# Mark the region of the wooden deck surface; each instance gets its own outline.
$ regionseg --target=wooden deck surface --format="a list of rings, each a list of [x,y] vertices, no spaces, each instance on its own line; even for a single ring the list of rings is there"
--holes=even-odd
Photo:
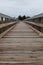
[[[38,34],[32,29],[30,25],[27,25],[27,24],[23,22],[18,22],[20,23],[17,23],[15,27],[12,27],[14,28],[10,30],[4,37],[0,39],[0,65],[8,65],[6,64],[11,65],[43,65],[43,38],[40,38],[40,36],[38,36]]]

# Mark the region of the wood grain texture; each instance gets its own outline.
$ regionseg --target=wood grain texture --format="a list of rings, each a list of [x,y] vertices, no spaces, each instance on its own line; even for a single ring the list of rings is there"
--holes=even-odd
[[[0,39],[0,64],[3,65],[8,65],[6,64],[11,65],[43,65],[43,38],[40,37],[31,27],[31,26],[26,24],[22,22],[18,22],[20,23],[17,23],[15,27],[8,32],[4,37]]]

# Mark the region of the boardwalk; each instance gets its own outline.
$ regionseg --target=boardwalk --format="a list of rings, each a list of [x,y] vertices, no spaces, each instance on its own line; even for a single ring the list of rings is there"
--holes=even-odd
[[[0,64],[3,65],[7,65],[8,62],[8,65],[43,65],[43,38],[40,38],[36,32],[31,28],[31,26],[23,22],[20,22],[15,25],[17,26],[13,26],[15,27],[9,31],[4,37],[0,39]]]

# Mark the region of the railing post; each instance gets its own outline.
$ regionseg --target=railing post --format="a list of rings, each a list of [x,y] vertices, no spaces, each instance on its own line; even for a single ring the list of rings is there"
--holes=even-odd
[[[43,24],[43,16],[41,19],[41,24]],[[43,34],[43,28],[42,26],[41,31]]]

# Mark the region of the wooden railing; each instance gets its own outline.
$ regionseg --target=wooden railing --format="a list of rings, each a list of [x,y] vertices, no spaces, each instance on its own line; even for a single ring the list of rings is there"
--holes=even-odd
[[[43,24],[39,23],[29,22],[31,21],[25,21],[25,22],[33,27],[36,32],[38,32],[39,35],[43,37]]]
[[[3,24],[0,24],[0,38],[4,36],[13,26],[18,22],[16,21],[14,22],[7,23]]]

